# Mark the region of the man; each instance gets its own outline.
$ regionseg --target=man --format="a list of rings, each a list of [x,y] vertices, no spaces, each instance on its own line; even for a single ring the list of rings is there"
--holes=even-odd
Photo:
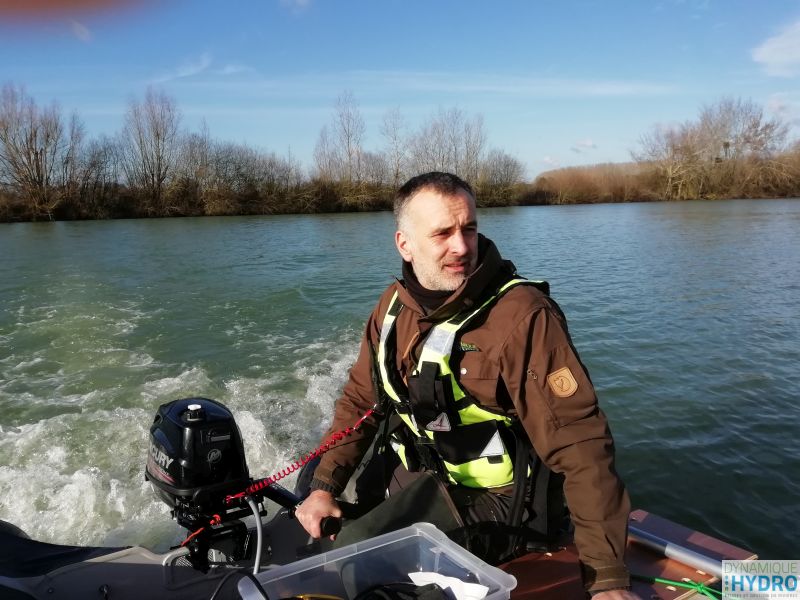
[[[466,489],[502,516],[514,478],[506,430],[518,420],[540,459],[553,470],[564,475],[564,491],[570,511],[587,590],[598,600],[634,599],[623,560],[629,504],[627,493],[615,470],[613,440],[588,376],[573,347],[561,309],[540,290],[515,277],[514,265],[502,259],[492,241],[478,234],[475,197],[470,186],[454,175],[435,172],[414,177],[399,190],[395,200],[396,246],[403,260],[403,278],[386,289],[369,319],[358,358],[336,406],[331,432],[351,425],[376,403],[376,394],[387,396],[414,438],[433,451],[455,498]],[[342,515],[336,500],[379,429],[378,420],[369,417],[353,435],[323,456],[314,474],[310,494],[297,511],[298,519],[312,537],[320,537],[320,519]]]

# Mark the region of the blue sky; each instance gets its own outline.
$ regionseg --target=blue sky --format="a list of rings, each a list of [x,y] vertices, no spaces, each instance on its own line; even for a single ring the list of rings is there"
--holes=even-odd
[[[800,134],[800,2],[777,0],[766,2],[727,0],[593,1],[356,0],[154,0],[90,10],[74,8],[103,1],[62,0],[58,14],[20,15],[7,6],[23,2],[0,1],[0,81],[21,84],[42,104],[55,100],[67,111],[77,110],[91,135],[119,130],[127,104],[153,85],[177,99],[185,128],[196,131],[204,118],[213,138],[296,156],[309,167],[320,128],[330,121],[337,96],[352,91],[367,122],[366,149],[381,149],[380,123],[385,111],[398,107],[411,129],[442,108],[458,107],[468,115],[483,114],[489,145],[510,152],[525,163],[529,177],[553,167],[628,160],[641,134],[655,126],[693,119],[702,106],[728,95],[756,101],[770,116],[778,115],[794,123],[793,136]]]

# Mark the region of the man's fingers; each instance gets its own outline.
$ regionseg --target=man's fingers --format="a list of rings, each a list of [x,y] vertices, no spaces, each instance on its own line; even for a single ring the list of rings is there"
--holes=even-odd
[[[341,511],[332,494],[315,489],[300,505],[295,512],[296,517],[304,528],[316,540],[324,535],[335,535],[338,531],[336,524],[341,519]]]

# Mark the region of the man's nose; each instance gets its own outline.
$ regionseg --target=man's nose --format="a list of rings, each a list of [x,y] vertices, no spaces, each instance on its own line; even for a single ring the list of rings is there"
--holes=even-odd
[[[459,256],[463,256],[467,254],[469,249],[464,236],[461,231],[457,231],[450,237],[450,253]]]

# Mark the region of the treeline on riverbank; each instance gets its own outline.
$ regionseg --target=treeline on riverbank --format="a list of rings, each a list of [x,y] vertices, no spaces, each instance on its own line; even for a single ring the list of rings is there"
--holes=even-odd
[[[549,204],[673,200],[751,198],[800,197],[800,141],[788,142],[789,125],[779,118],[766,119],[761,107],[750,101],[727,98],[701,109],[696,120],[669,126],[656,126],[640,138],[638,149],[632,153],[634,162],[622,164],[608,164],[560,169],[541,174],[532,185],[531,197]]]
[[[416,129],[409,129],[398,109],[386,112],[381,125],[382,148],[373,152],[364,147],[365,123],[353,95],[345,92],[338,98],[330,124],[322,128],[314,152],[314,165],[307,171],[293,155],[283,156],[246,145],[214,140],[205,126],[198,133],[182,130],[180,111],[171,97],[152,89],[128,106],[121,130],[115,135],[89,139],[77,114],[66,118],[56,104],[42,107],[20,87],[7,83],[0,93],[0,220],[5,221],[333,212],[390,209],[394,190],[412,174],[432,170],[446,170],[459,173],[476,186],[483,205],[502,205],[514,201],[524,177],[523,163],[499,149],[489,149],[482,116],[470,116],[458,109],[441,109]]]
[[[787,145],[788,125],[777,119],[765,119],[761,108],[751,102],[727,99],[702,109],[698,121],[667,127],[656,127],[642,138],[633,163],[567,168],[544,173],[531,183],[525,181],[525,167],[519,160],[500,149],[490,148],[481,115],[471,116],[458,109],[440,109],[416,129],[409,128],[399,110],[386,111],[380,127],[381,148],[372,151],[364,147],[365,124],[354,96],[346,92],[338,98],[330,123],[321,129],[314,151],[314,165],[307,171],[293,155],[282,156],[242,144],[213,140],[205,126],[198,133],[182,130],[180,112],[173,98],[152,89],[129,105],[118,134],[88,139],[79,115],[65,116],[56,104],[42,107],[20,87],[7,83],[0,92],[0,221],[58,220],[221,215],[339,212],[390,209],[394,190],[412,174],[433,170],[455,171],[474,185],[480,206],[495,206],[708,198],[800,196],[800,145]]]

